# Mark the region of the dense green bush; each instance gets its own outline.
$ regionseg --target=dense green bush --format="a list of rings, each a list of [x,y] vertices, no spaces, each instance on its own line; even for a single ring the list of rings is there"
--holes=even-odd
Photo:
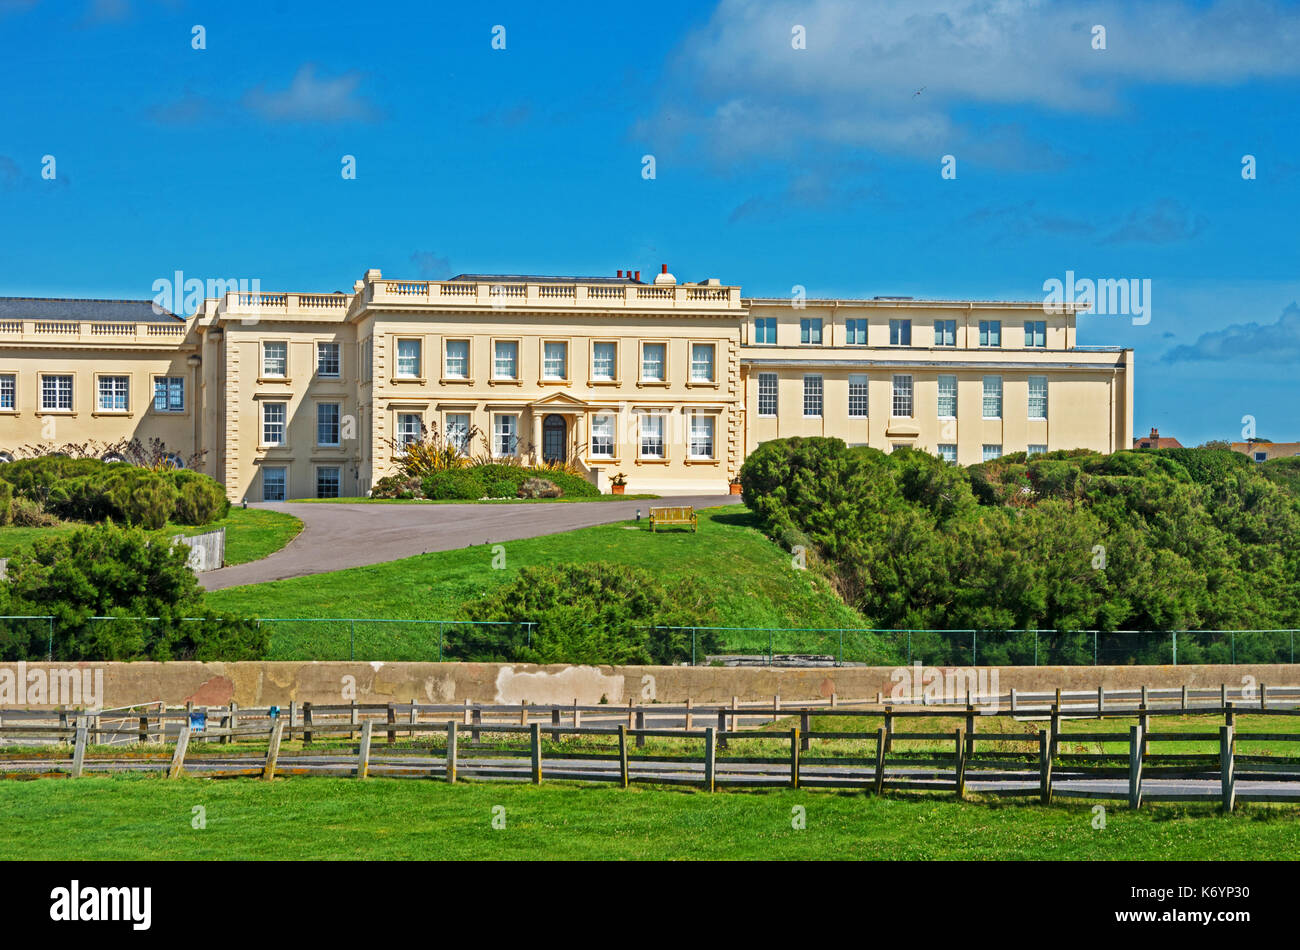
[[[43,505],[46,510],[60,518],[94,523],[109,520],[157,528],[169,521],[190,525],[206,524],[225,516],[230,506],[223,487],[207,475],[188,470],[155,470],[122,463],[109,463],[94,459],[69,459],[55,456],[19,461],[0,467],[0,478],[13,485],[15,494]]]
[[[182,525],[205,525],[225,517],[229,511],[230,503],[222,486],[210,477],[190,470],[172,470],[164,473],[165,477],[177,488],[178,495],[172,520]]]
[[[906,449],[885,454],[847,448],[838,439],[794,438],[766,442],[753,452],[740,472],[745,500],[776,539],[808,546],[843,596],[880,628],[1004,630],[1191,630],[1300,628],[1300,495],[1279,465],[1273,482],[1243,455],[1223,450],[1126,450],[1106,456],[1084,451],[1011,456],[963,469]],[[1264,637],[1238,641],[1237,660],[1280,660]],[[1180,659],[1223,652],[1211,637],[1180,637]],[[1090,638],[1067,648],[1092,650]],[[981,661],[996,662],[996,650]]]
[[[524,567],[515,579],[465,607],[464,615],[467,620],[501,622],[485,626],[458,625],[449,633],[446,655],[463,660],[548,663],[620,664],[670,664],[691,660],[691,631],[666,629],[710,624],[716,618],[702,590],[691,581],[675,582],[670,591],[650,572],[621,565],[594,563]],[[695,648],[700,655],[717,648],[713,632],[701,631]],[[537,622],[530,634],[523,621]]]
[[[484,480],[471,468],[439,470],[425,477],[420,484],[424,498],[438,500],[476,500],[483,497],[485,493]]]
[[[0,525],[8,524],[10,520],[13,497],[13,492],[12,487],[8,482],[0,481]]]
[[[8,562],[8,579],[0,585],[0,608],[9,615],[53,615],[53,655],[60,660],[118,660],[151,659],[241,660],[262,658],[268,649],[269,635],[252,622],[207,613],[197,577],[187,566],[188,547],[151,539],[141,530],[107,524],[82,528],[67,536],[38,539],[31,554],[19,554]],[[45,656],[49,626],[28,625],[24,628],[12,627],[6,638],[0,639],[0,653],[7,661]]]

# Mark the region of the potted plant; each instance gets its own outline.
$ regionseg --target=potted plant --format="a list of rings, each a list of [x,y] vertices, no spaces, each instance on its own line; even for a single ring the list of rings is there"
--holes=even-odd
[[[732,495],[742,495],[742,486],[740,476],[735,476],[729,480],[729,493]]]
[[[626,483],[627,479],[625,473],[617,473],[611,480],[611,490],[614,495],[621,495],[625,493]]]

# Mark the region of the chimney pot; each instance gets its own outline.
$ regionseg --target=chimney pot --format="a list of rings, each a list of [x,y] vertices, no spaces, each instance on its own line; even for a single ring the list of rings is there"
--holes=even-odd
[[[667,274],[668,270],[667,265],[666,263],[661,265],[661,273]]]
[[[640,282],[640,272],[638,269],[635,273],[635,278],[634,276],[635,281]]]
[[[618,278],[622,278],[623,274],[623,272],[621,269],[617,271],[617,276]]]

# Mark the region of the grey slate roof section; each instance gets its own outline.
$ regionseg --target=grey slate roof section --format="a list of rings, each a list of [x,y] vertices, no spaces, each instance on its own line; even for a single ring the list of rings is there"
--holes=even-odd
[[[185,323],[184,319],[164,310],[161,314],[154,311],[154,302],[149,300],[114,300],[55,298],[0,297],[0,319],[22,319],[60,321],[171,323]]]
[[[620,285],[645,283],[625,278],[609,277],[553,276],[519,275],[464,274],[450,278],[450,281],[458,281],[488,283],[501,283],[572,284],[576,283],[587,284],[607,284]]]

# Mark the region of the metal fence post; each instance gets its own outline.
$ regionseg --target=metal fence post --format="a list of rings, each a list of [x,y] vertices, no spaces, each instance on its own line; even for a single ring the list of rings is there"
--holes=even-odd
[[[772,665],[774,660],[774,631],[769,627],[769,651],[768,666]]]
[[[54,624],[54,619],[52,616],[48,618],[49,633],[48,638],[47,661],[53,662],[53,646]]]
[[[839,632],[839,654],[837,666],[843,666],[844,660],[844,631],[842,628]]]
[[[1098,632],[1094,630],[1094,667],[1098,662]]]
[[[349,657],[350,661],[355,659],[355,620],[349,620],[350,630],[350,640]]]
[[[444,653],[444,638],[445,624],[439,622],[439,642],[438,661],[443,663]]]
[[[1171,631],[1172,641],[1172,664],[1177,666],[1177,631]]]
[[[1039,635],[1037,629],[1034,632],[1034,665],[1038,666],[1039,639]]]
[[[908,649],[907,654],[907,665],[910,666],[912,661],[912,638],[911,631],[908,629],[907,634]]]
[[[972,630],[972,666],[977,666],[977,635],[976,631]]]
[[[1235,647],[1235,631],[1233,631],[1231,635],[1231,647],[1232,663],[1235,664],[1236,662]]]

